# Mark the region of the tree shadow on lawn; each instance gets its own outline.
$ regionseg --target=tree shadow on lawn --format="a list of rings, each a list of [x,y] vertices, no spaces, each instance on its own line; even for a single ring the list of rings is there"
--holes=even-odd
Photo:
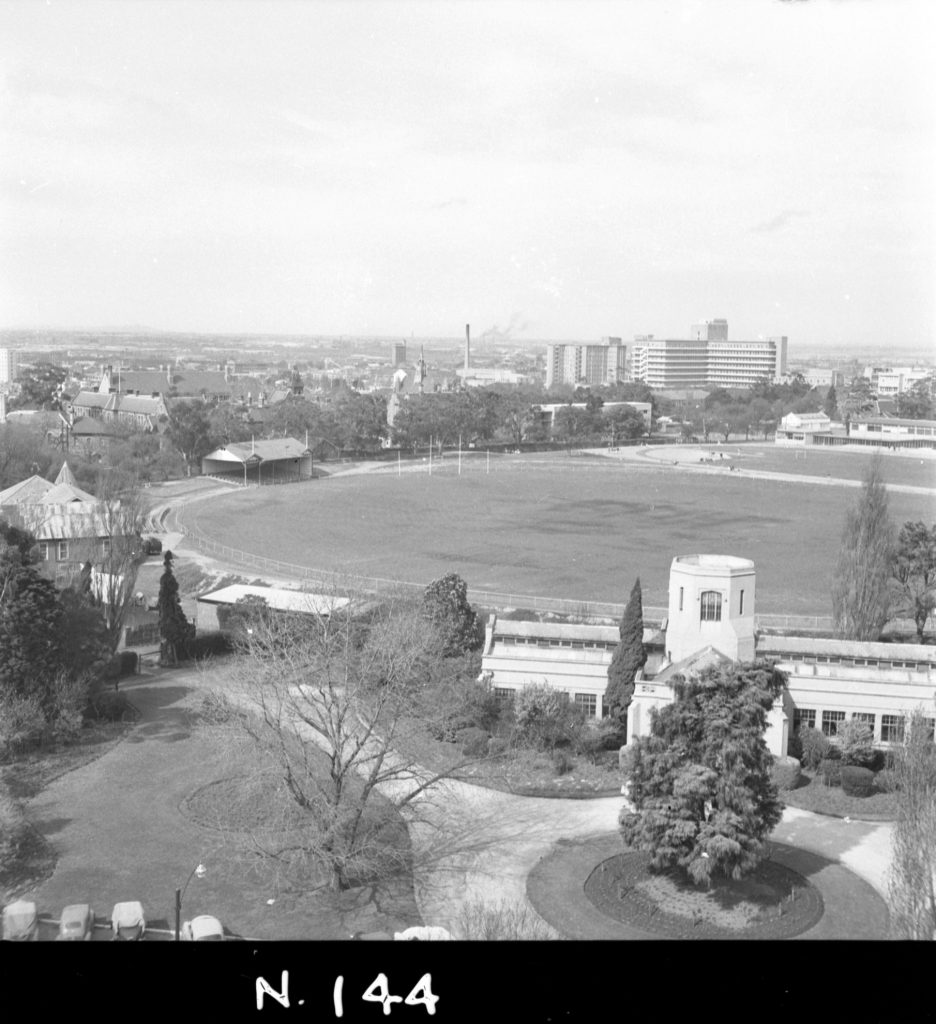
[[[159,739],[165,742],[174,742],[190,738],[198,720],[198,713],[183,702],[195,692],[196,687],[152,685],[134,688],[129,696],[140,715],[139,723],[126,738],[128,743],[140,743],[150,739]]]

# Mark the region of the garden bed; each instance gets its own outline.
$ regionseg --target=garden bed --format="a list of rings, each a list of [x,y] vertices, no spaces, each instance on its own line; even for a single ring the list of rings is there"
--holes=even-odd
[[[793,790],[783,790],[780,795],[781,800],[788,806],[830,816],[871,821],[891,821],[896,819],[898,794],[891,792],[882,792],[876,789],[872,794],[866,797],[849,796],[838,786],[828,786],[823,783],[821,774],[803,771],[803,784]]]
[[[717,879],[707,888],[694,885],[675,873],[652,873],[648,870],[649,854],[626,852],[602,862],[591,874],[585,884],[586,897],[603,913],[619,921],[663,936],[680,939],[788,939],[804,933],[819,921],[823,913],[823,902],[818,890],[797,872],[771,860],[764,861],[752,874],[741,880]]]
[[[596,765],[589,758],[568,753],[570,768],[559,775],[554,761],[549,754],[522,748],[510,749],[495,755],[469,757],[462,754],[458,744],[434,739],[423,725],[413,720],[408,720],[405,727],[398,732],[393,743],[404,756],[417,762],[430,771],[444,773],[465,782],[517,795],[560,798],[595,798],[620,794],[623,778],[618,765],[618,751],[602,751]]]

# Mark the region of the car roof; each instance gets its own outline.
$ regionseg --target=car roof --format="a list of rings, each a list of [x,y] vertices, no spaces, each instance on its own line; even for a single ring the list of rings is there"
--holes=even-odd
[[[141,923],[144,919],[143,908],[140,902],[131,901],[131,902],[118,903],[114,907],[112,916],[114,920],[125,926],[132,926]]]
[[[193,919],[190,923],[191,930],[194,937],[205,935],[223,934],[223,927],[218,919],[209,915],[201,915]]]

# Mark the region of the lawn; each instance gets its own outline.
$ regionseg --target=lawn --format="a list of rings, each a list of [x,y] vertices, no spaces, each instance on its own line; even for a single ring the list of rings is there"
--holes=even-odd
[[[581,600],[624,602],[635,577],[641,578],[645,606],[665,606],[670,565],[674,555],[699,552],[722,553],[752,558],[758,566],[758,610],[765,613],[830,615],[829,586],[846,510],[858,495],[854,488],[746,478],[735,474],[694,474],[651,463],[558,455],[493,460],[490,474],[484,456],[465,462],[460,476],[454,456],[429,472],[383,472],[341,476],[300,486],[244,490],[194,505],[186,513],[186,521],[220,542],[251,553],[325,571],[402,580],[423,585],[446,572],[459,572],[473,589]],[[933,519],[934,501],[928,496],[891,493],[891,512],[896,522]],[[852,466],[860,476],[854,456],[833,453],[829,466]],[[794,470],[792,453],[776,453]],[[762,457],[772,464],[772,451]]]

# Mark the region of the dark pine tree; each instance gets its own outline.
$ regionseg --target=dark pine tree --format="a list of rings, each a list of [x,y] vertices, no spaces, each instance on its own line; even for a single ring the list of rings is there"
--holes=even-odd
[[[447,657],[460,655],[479,648],[483,640],[483,631],[481,623],[467,598],[467,584],[457,573],[451,573],[430,583],[423,594],[423,615],[438,631],[442,648],[442,654]]]
[[[838,399],[834,385],[830,385],[824,403],[823,411],[831,419],[835,421],[838,409]]]
[[[608,669],[608,681],[604,698],[604,705],[608,710],[609,716],[623,722],[634,693],[636,673],[646,664],[647,656],[643,643],[642,591],[639,576],[633,587],[620,624],[620,640]]]
[[[63,612],[58,592],[52,583],[38,574],[30,565],[9,566],[0,582],[0,691],[21,696],[36,696],[45,703],[53,678],[63,666],[62,636],[63,632]]]
[[[161,577],[158,601],[159,628],[161,643],[160,659],[163,664],[176,664],[181,656],[184,657],[186,645],[192,634],[192,627],[182,610],[178,594],[179,588],[172,569],[173,556],[171,551],[167,551],[164,556],[164,572]]]
[[[770,662],[714,666],[689,679],[678,676],[674,678],[675,700],[652,715],[651,735],[639,738],[630,752],[631,799],[636,810],[622,809],[619,820],[624,847],[651,853],[651,870],[677,870],[696,883],[707,883],[712,876],[738,879],[756,868],[767,854],[767,836],[779,822],[783,811],[770,775],[773,760],[764,738],[768,714],[783,687],[786,677]]]

